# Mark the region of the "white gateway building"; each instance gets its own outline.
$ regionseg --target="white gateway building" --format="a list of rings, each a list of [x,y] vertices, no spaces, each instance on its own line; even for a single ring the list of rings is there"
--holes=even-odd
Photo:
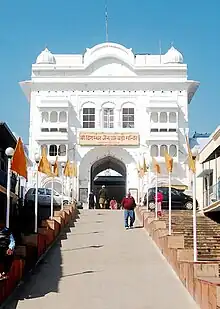
[[[161,165],[160,182],[167,182],[167,176],[163,155],[165,148],[174,158],[174,168],[172,178],[173,185],[180,186],[188,186],[188,169],[186,163],[186,151],[185,134],[188,134],[188,106],[200,83],[187,79],[187,65],[183,63],[183,55],[172,46],[165,55],[134,54],[131,49],[115,43],[103,43],[87,49],[83,54],[52,54],[47,48],[37,57],[36,63],[32,65],[31,79],[20,83],[30,105],[29,153],[30,159],[34,161],[35,154],[41,152],[42,147],[47,147],[48,159],[53,160],[58,156],[59,162],[74,161],[77,165],[77,176],[74,182],[66,182],[66,191],[72,189],[75,196],[84,203],[91,188],[97,191],[101,184],[105,184],[107,177],[96,177],[103,171],[116,171],[121,176],[115,176],[106,184],[110,189],[111,195],[115,194],[118,198],[130,189],[136,198],[144,192],[148,183],[154,184],[155,178],[152,167],[142,183],[138,175],[138,164],[142,162],[144,156],[149,167],[154,156]],[[51,184],[51,179],[41,174],[39,186],[48,188]],[[29,186],[35,186],[34,166],[29,174]],[[61,192],[61,177],[55,179],[55,188]]]

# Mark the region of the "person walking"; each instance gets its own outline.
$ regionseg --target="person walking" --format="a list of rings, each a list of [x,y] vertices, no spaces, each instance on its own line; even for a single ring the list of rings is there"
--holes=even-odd
[[[122,203],[121,203],[124,210],[124,221],[125,227],[126,229],[133,228],[133,226],[135,219],[135,214],[134,210],[136,205],[134,198],[132,197],[130,192],[129,191],[125,198],[123,198]],[[129,221],[130,218],[130,223]]]
[[[94,209],[95,207],[96,202],[96,198],[92,190],[89,195],[88,201],[89,203],[89,209]]]
[[[105,186],[104,184],[99,192],[99,204],[101,209],[105,208],[105,203],[107,199],[107,192]]]
[[[15,244],[15,240],[13,236],[13,235],[8,228],[5,227],[0,229],[0,264],[2,265],[2,269],[0,271],[0,280],[2,280],[7,279],[12,263],[13,259]]]
[[[162,215],[162,204],[163,200],[164,196],[163,198],[163,193],[159,190],[157,193],[157,213],[158,217],[161,217]],[[156,203],[156,193],[155,195],[155,205]]]

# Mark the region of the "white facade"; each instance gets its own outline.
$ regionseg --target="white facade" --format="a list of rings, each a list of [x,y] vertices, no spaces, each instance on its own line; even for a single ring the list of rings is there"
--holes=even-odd
[[[135,55],[132,50],[118,44],[110,43],[103,43],[89,49],[82,55],[73,54],[69,55],[52,54],[47,48],[42,52],[32,66],[31,79],[20,83],[30,105],[29,157],[34,160],[35,153],[40,152],[42,145],[46,145],[48,149],[48,157],[53,159],[58,155],[59,161],[64,162],[68,159],[77,162],[78,172],[74,190],[78,196],[80,187],[90,189],[91,181],[91,168],[94,163],[105,157],[113,157],[126,168],[126,187],[141,190],[137,170],[138,161],[145,156],[148,164],[153,156],[162,164],[161,182],[167,179],[163,155],[164,144],[174,157],[173,184],[181,184],[188,185],[188,169],[186,165],[186,147],[184,134],[188,132],[188,105],[198,87],[198,82],[187,79],[187,65],[183,63],[183,56],[173,47],[164,55]],[[99,141],[99,146],[94,146],[91,141],[85,146],[80,138],[83,133],[92,135],[94,139],[95,133],[107,134],[112,133],[127,133],[128,143],[124,142],[115,145],[107,139],[108,143]],[[50,180],[42,176],[40,186],[47,185]],[[29,176],[30,185],[34,185],[35,180],[33,174]],[[138,139],[132,144],[133,133]],[[152,183],[154,176],[151,171],[150,176]],[[56,179],[59,187],[60,179]]]
[[[213,209],[219,211],[220,199],[220,127],[218,126],[216,130],[212,133],[203,146],[200,150],[198,155],[196,168],[197,172],[197,176],[196,187],[197,199],[199,203],[200,209],[201,211],[205,210],[209,211]]]

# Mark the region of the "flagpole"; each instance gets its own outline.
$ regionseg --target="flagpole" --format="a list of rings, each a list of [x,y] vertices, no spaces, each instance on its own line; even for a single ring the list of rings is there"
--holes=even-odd
[[[156,182],[155,191],[156,189],[155,195],[156,199],[155,204],[155,216],[156,220],[158,217],[158,174],[156,171]]]
[[[142,175],[141,182],[141,205],[144,205],[142,204],[143,200],[143,189],[144,179],[144,175]]]
[[[54,210],[53,204],[54,194],[54,174],[53,176],[54,170],[54,162],[51,162],[52,170],[52,174],[51,189],[51,209],[50,216],[51,220],[53,218]]]
[[[148,179],[147,194],[147,211],[149,211],[149,194],[150,180],[150,168],[149,166],[148,173]]]
[[[5,150],[5,153],[8,158],[7,178],[7,200],[6,217],[6,227],[9,228],[10,222],[10,200],[11,182],[11,161],[14,154],[14,149],[10,147]]]
[[[194,262],[198,261],[197,260],[197,225],[196,208],[196,173],[193,173],[193,244],[194,258]]]
[[[36,234],[38,231],[38,166],[40,159],[39,155],[37,154],[35,155],[36,169],[36,179],[35,196],[35,219],[34,230]]]
[[[168,172],[169,178],[169,235],[171,235],[171,230],[172,226],[171,219],[172,219],[171,212],[171,207],[172,203],[171,198],[171,173],[170,171]]]
[[[63,193],[64,189],[64,169],[65,165],[63,162],[61,165],[61,173],[62,171],[61,180],[62,187],[61,192],[61,210],[63,210],[64,209],[63,204],[64,191]]]

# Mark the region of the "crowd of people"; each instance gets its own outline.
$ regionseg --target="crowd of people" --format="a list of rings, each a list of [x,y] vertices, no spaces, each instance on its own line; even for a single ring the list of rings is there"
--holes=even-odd
[[[104,185],[103,185],[99,192],[98,204],[97,202],[96,197],[93,191],[91,191],[88,198],[89,208],[90,209],[95,209],[97,204],[100,206],[97,206],[101,209],[106,209],[110,208],[111,210],[124,209],[124,217],[125,227],[126,229],[131,228],[132,228],[135,220],[135,212],[134,210],[136,206],[136,203],[134,197],[132,197],[130,192],[128,192],[126,196],[123,198],[121,202],[119,202],[113,197],[109,200],[107,195],[107,191]]]
[[[104,185],[103,185],[99,192],[99,197],[97,202],[96,197],[93,191],[90,192],[88,200],[89,205],[89,209],[93,209],[97,208],[96,206],[97,204],[100,209],[106,209],[110,208],[112,210],[120,209],[124,209],[124,220],[125,228],[127,228],[125,229],[132,228],[135,220],[135,212],[134,210],[136,206],[136,203],[134,198],[129,191],[126,196],[123,198],[121,202],[119,202],[113,197],[109,200],[107,196],[107,191]],[[157,204],[157,213],[158,217],[162,217],[162,211],[163,193],[159,190],[158,190],[157,194],[157,198],[155,194],[154,200],[155,198],[155,204]]]

